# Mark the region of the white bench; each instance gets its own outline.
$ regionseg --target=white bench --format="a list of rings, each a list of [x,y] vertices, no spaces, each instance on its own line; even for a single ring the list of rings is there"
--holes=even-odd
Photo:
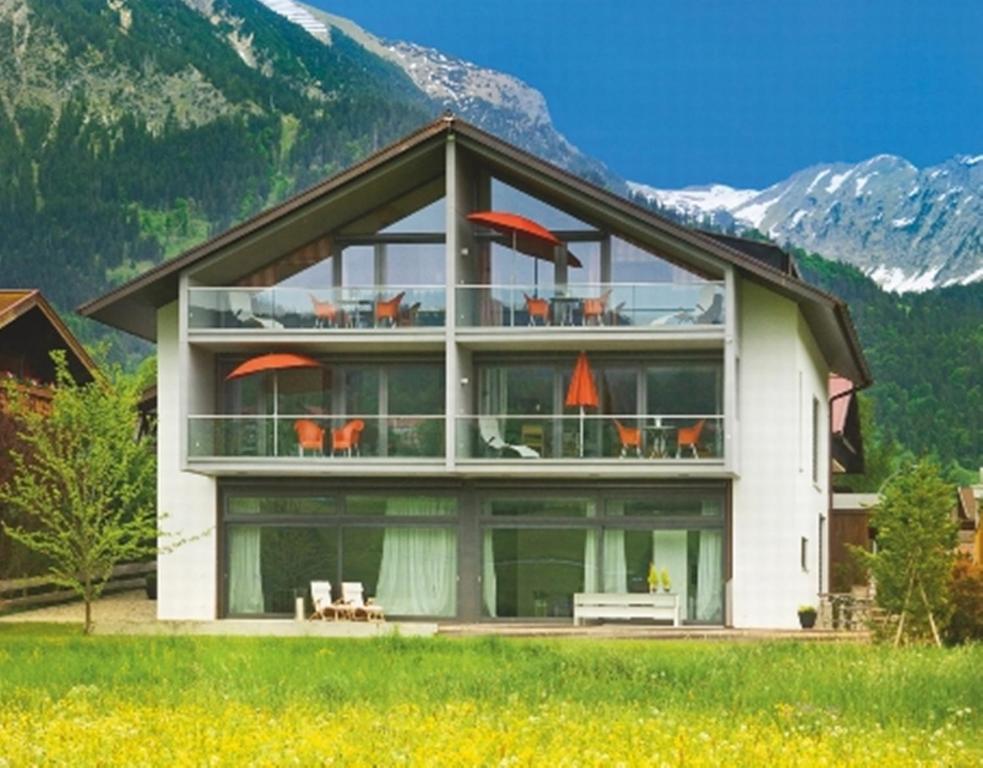
[[[669,620],[675,628],[680,626],[680,603],[678,594],[664,593],[576,593],[574,597],[573,622],[575,626],[581,625],[585,619],[612,619],[627,620],[632,619]]]

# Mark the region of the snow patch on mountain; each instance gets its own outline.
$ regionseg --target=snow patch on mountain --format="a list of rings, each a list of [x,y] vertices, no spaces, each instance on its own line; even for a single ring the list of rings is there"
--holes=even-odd
[[[880,155],[857,164],[831,163],[806,168],[756,194],[751,190],[734,201],[721,194],[694,197],[689,190],[656,189],[660,204],[691,217],[695,209],[706,216],[712,207],[717,221],[737,229],[754,227],[779,243],[790,243],[854,265],[888,290],[921,291],[938,286],[983,281],[983,156],[960,155],[931,168],[919,169],[901,157]],[[723,185],[710,185],[695,189],[712,190]]]
[[[759,194],[758,190],[748,189],[736,189],[727,185],[717,184],[706,186],[693,186],[678,190],[659,189],[646,185],[629,182],[628,185],[631,192],[647,200],[696,218],[719,211],[732,211]]]

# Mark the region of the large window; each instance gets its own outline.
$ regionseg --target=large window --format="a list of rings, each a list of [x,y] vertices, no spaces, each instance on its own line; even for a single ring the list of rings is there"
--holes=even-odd
[[[670,592],[679,596],[684,620],[700,623],[721,623],[723,618],[724,549],[724,513],[721,493],[687,490],[656,490],[644,495],[623,495],[613,492],[596,497],[535,496],[525,499],[490,496],[482,502],[482,600],[484,616],[499,618],[543,618],[572,616],[573,595],[578,592],[647,592],[650,566],[669,577]]]
[[[295,597],[307,595],[311,581],[331,581],[335,598],[341,597],[341,582],[356,581],[392,616],[454,616],[457,610],[457,555],[456,500],[450,497],[423,495],[385,496],[364,494],[341,497],[267,496],[245,493],[226,496],[226,552],[227,614],[232,615],[275,615],[292,613]]]
[[[361,582],[366,596],[373,597],[391,617],[523,619],[571,618],[574,595],[580,592],[647,592],[650,566],[668,575],[671,593],[679,596],[685,622],[721,624],[724,613],[725,545],[725,486],[686,487],[674,486],[551,489],[534,486],[504,491],[475,487],[410,492],[393,482],[389,487],[330,493],[289,489],[263,491],[233,487],[224,491],[224,602],[227,616],[292,615],[296,596],[309,595],[310,581],[330,581],[337,599],[344,581]]]

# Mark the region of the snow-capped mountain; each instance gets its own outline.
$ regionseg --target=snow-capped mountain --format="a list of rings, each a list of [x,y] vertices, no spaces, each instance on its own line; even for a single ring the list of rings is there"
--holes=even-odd
[[[431,101],[470,122],[582,177],[621,193],[627,192],[626,183],[599,161],[586,155],[568,141],[553,125],[545,99],[541,92],[512,76],[409,42],[384,40],[368,32],[349,20],[291,0],[260,0],[270,8],[304,25],[321,24],[328,29],[328,37],[311,33],[330,44],[330,30],[336,29],[371,52],[399,66],[413,82]]]
[[[764,190],[735,189],[721,184],[677,190],[658,189],[642,184],[629,184],[633,192],[673,212],[725,226],[753,227],[782,243],[791,243],[858,266],[888,291],[922,291],[934,287],[983,280],[983,156],[958,156],[936,166],[919,169],[901,157],[880,155],[857,164],[836,163],[811,166]]]

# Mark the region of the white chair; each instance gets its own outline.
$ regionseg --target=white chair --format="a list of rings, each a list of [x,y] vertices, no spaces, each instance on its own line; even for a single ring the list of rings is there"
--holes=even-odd
[[[314,611],[310,618],[313,619],[338,619],[339,615],[345,613],[344,606],[336,604],[332,601],[332,589],[330,581],[313,581],[309,584]]]
[[[256,316],[253,309],[252,294],[241,290],[232,290],[227,295],[229,309],[235,318],[243,324],[254,324],[267,329],[283,328],[283,324],[274,319]]]
[[[482,440],[490,449],[500,452],[507,450],[515,452],[521,458],[540,458],[540,453],[529,446],[518,444],[507,443],[502,436],[498,421],[495,417],[480,417],[479,422],[479,429]]]
[[[369,620],[384,620],[384,613],[382,607],[371,600],[364,600],[364,588],[361,582],[342,582],[342,602],[353,610],[353,618]]]

